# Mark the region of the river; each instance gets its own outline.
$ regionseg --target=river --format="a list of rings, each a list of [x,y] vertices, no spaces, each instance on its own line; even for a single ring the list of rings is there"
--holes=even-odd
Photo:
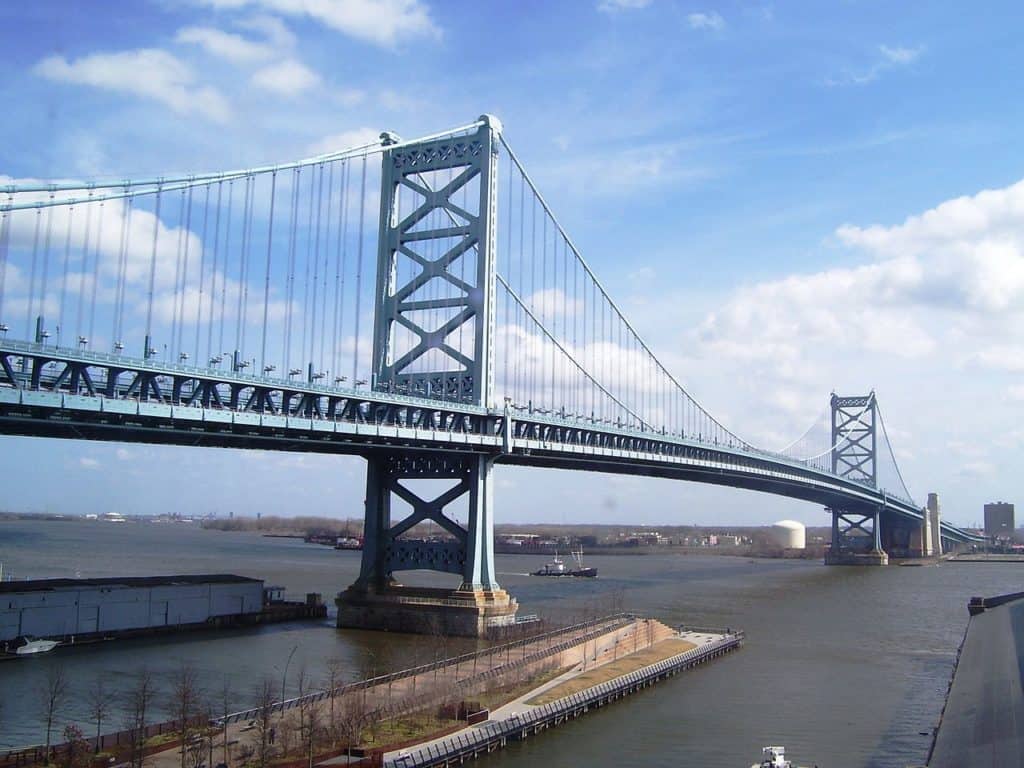
[[[580,720],[487,758],[481,765],[514,768],[537,765],[748,767],[766,743],[784,744],[794,760],[823,768],[898,767],[923,764],[966,624],[968,597],[1022,590],[1019,564],[949,563],[921,567],[827,568],[817,562],[762,560],[722,556],[664,555],[590,557],[601,576],[594,581],[527,577],[546,557],[498,555],[499,580],[521,602],[520,612],[565,617],[621,607],[675,624],[741,627],[748,635],[742,651],[677,677]],[[83,692],[99,674],[124,688],[143,666],[165,679],[185,661],[194,665],[211,691],[230,679],[240,709],[249,705],[255,683],[266,675],[294,694],[300,673],[321,681],[328,658],[341,659],[348,679],[391,670],[469,648],[474,641],[437,639],[335,629],[330,622],[116,641],[0,664],[0,748],[40,742],[40,690],[48,665],[63,663],[76,691]],[[360,555],[295,540],[202,530],[191,524],[0,520],[0,563],[18,578],[122,576],[182,573],[235,573],[286,586],[290,597],[318,591],[328,600],[356,577]],[[87,720],[83,695],[69,705],[62,721]],[[442,583],[432,574],[417,583]]]

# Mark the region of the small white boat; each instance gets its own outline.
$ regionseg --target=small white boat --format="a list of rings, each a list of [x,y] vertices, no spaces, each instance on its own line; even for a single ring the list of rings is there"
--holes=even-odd
[[[22,644],[16,647],[14,651],[15,655],[29,655],[49,652],[59,645],[60,641],[37,639],[27,636],[23,636],[18,639]]]
[[[762,760],[758,763],[752,764],[751,768],[793,768],[791,761],[785,759],[785,748],[781,746],[767,746],[762,748]]]

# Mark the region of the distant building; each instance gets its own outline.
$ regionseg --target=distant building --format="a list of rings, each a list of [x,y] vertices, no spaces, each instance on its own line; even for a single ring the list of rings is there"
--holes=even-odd
[[[1014,504],[1000,501],[984,504],[984,523],[985,535],[990,538],[1012,538],[1014,531]]]
[[[717,536],[717,546],[729,546],[733,547],[738,546],[741,542],[739,536],[733,535],[725,535],[721,534]]]

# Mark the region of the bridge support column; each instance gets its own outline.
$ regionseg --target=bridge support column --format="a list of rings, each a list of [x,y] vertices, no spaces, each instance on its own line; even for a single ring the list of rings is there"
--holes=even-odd
[[[877,509],[870,513],[837,509],[828,509],[832,516],[832,538],[831,545],[825,556],[825,565],[888,565],[888,555],[882,548],[881,511]]]
[[[476,637],[485,634],[489,627],[513,623],[518,604],[497,583],[494,566],[492,460],[484,455],[389,453],[368,458],[363,554],[359,579],[337,597],[338,626]],[[398,571],[418,569],[434,570],[459,575],[462,581],[457,589],[420,588],[401,585],[393,575]],[[406,536],[418,524],[429,521],[438,525],[445,533],[444,539],[427,541]],[[466,528],[455,521],[444,509],[458,502],[465,502],[469,510]],[[397,523],[392,520],[392,501],[403,500],[413,511]],[[448,486],[435,495],[421,490],[422,481],[441,482]]]

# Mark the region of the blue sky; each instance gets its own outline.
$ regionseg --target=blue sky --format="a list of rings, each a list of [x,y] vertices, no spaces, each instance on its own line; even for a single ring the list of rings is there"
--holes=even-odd
[[[771,445],[783,444],[825,408],[830,391],[878,391],[907,481],[918,496],[939,490],[950,518],[965,524],[980,519],[983,502],[1016,495],[1024,445],[1024,203],[1020,84],[1020,4],[987,3],[983,14],[960,4],[859,2],[749,3],[619,0],[555,3],[422,2],[418,0],[155,0],[151,2],[6,4],[0,8],[0,93],[6,117],[0,124],[0,174],[18,178],[121,176],[240,167],[289,160],[387,129],[413,137],[494,113],[566,228],[657,353],[712,411],[741,434]],[[4,504],[11,509],[235,512],[360,514],[362,466],[360,460],[2,438],[0,452],[9,478]],[[504,469],[499,478],[498,521],[770,522],[782,515],[823,525],[826,517],[814,506],[746,493],[661,481]]]

